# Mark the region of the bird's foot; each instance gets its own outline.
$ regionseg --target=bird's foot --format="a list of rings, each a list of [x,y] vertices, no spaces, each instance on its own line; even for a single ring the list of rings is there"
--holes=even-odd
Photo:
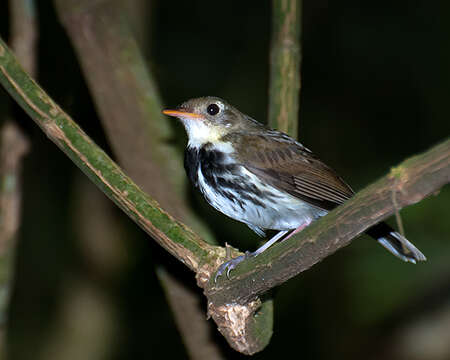
[[[247,251],[245,254],[232,259],[220,265],[216,273],[214,280],[215,284],[217,281],[217,279],[225,273],[227,278],[230,279],[230,273],[234,268],[235,270],[236,266],[244,260],[252,256],[252,253],[251,253]]]

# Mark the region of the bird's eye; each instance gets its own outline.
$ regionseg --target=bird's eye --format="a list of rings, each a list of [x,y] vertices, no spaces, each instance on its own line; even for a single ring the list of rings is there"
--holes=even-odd
[[[209,115],[213,115],[213,116],[219,113],[220,109],[218,105],[213,103],[213,104],[208,105],[207,110],[207,111]]]

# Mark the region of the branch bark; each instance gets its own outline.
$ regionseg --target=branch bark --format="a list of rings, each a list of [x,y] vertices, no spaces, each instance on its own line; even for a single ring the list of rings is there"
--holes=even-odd
[[[17,57],[27,72],[34,76],[35,76],[37,67],[37,58],[36,45],[39,34],[39,30],[37,24],[36,10],[34,1],[26,0],[10,0],[9,3],[10,9],[11,31],[11,36],[10,43]]]
[[[16,101],[41,128],[52,141],[73,160],[76,165],[109,197],[123,210],[145,231],[170,253],[176,257],[192,270],[197,272],[203,270],[208,276],[215,267],[210,268],[212,263],[220,263],[220,253],[225,259],[225,251],[219,247],[208,244],[186,226],[161,209],[158,203],[141,190],[77,125],[25,72],[4,42],[0,39],[0,81],[5,88]]]
[[[351,240],[373,225],[393,214],[396,210],[393,199],[395,197],[398,209],[417,203],[426,197],[436,192],[442,187],[450,182],[450,138],[424,153],[410,158],[406,160],[381,179],[359,192],[351,199],[321,219],[313,223],[300,233],[285,241],[270,248],[259,256],[244,262],[234,270],[232,281],[220,281],[216,286],[212,281],[205,292],[210,301],[216,305],[225,304],[245,304],[253,301],[268,290],[284,282],[309,268],[341,248],[349,244]]]
[[[301,28],[301,20],[302,0],[272,0],[272,35],[270,55],[270,75],[269,98],[269,115],[268,124],[273,128],[286,133],[295,138],[298,136],[298,119],[301,81],[300,76],[301,50],[300,40]]]

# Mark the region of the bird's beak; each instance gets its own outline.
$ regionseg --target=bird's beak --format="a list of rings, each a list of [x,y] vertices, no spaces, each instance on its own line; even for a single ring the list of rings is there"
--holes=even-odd
[[[163,114],[170,116],[181,118],[199,119],[203,119],[204,118],[203,115],[202,115],[195,113],[179,110],[173,110],[167,109],[162,111]]]

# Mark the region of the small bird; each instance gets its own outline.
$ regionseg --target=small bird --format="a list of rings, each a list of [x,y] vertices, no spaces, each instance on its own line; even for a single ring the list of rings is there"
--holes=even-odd
[[[202,97],[188,100],[173,110],[163,110],[163,114],[179,118],[184,126],[188,136],[188,144],[185,152],[184,165],[187,175],[194,186],[199,189],[208,203],[217,210],[234,219],[244,223],[257,234],[263,237],[266,230],[277,230],[277,234],[255,251],[230,260],[221,265],[216,274],[216,279],[224,273],[229,277],[230,271],[246,258],[256,256],[281,239],[287,239],[353,196],[354,192],[335,171],[321,161],[307,148],[284,133],[270,129],[248,116],[242,113],[222,99],[215,97]],[[403,236],[382,221],[365,232],[375,239],[394,255],[405,261],[413,263],[426,260],[425,256]]]

